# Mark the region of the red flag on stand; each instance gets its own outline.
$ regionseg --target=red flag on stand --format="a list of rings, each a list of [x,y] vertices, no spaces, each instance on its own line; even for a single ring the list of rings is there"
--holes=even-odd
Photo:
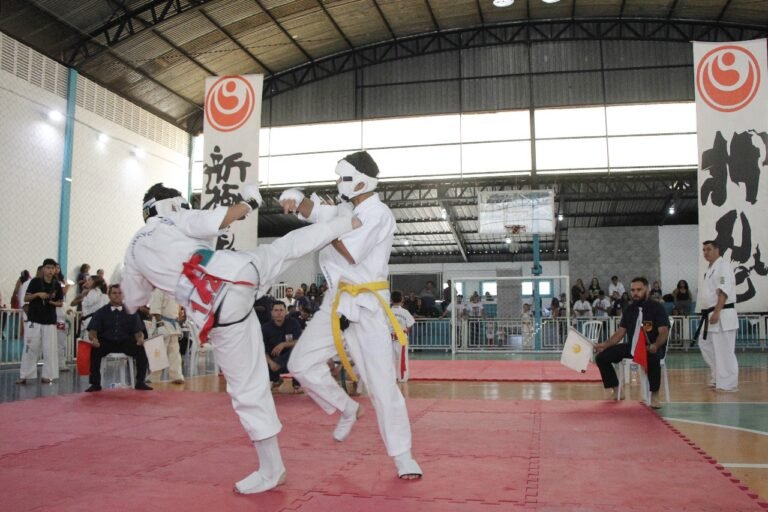
[[[648,340],[644,329],[642,325],[639,325],[639,332],[636,338],[636,342],[633,353],[633,361],[641,366],[647,375],[648,373],[648,367],[647,348]]]

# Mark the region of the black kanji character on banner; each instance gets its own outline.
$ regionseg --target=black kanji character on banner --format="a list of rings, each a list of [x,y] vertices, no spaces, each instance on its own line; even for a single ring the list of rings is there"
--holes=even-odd
[[[239,190],[240,184],[245,182],[248,168],[252,165],[249,161],[239,160],[242,156],[241,152],[232,153],[231,155],[224,157],[219,146],[214,146],[214,151],[210,154],[211,164],[204,163],[203,173],[206,178],[205,193],[211,196],[209,201],[203,205],[201,209],[209,209],[215,206],[230,206],[243,200]],[[232,249],[235,242],[234,234],[226,234],[219,237],[217,244],[217,250],[224,249]],[[239,183],[229,183],[231,171],[235,168],[239,170]]]
[[[743,263],[748,261],[751,255],[751,227],[748,218],[743,212],[740,214],[741,224],[741,246],[736,246],[733,234],[737,216],[736,210],[731,210],[722,216],[716,223],[715,227],[717,234],[715,240],[720,248],[720,252],[724,255],[727,250],[731,248],[731,260]]]
[[[702,154],[701,167],[703,171],[709,171],[710,175],[703,183],[701,187],[701,197],[702,205],[706,205],[711,196],[713,205],[721,206],[725,203],[727,196],[728,156],[727,146],[727,142],[719,130],[718,131],[712,148],[705,150]]]
[[[758,134],[754,129],[739,133],[735,133],[731,139],[729,161],[729,174],[732,181],[737,184],[744,183],[746,190],[746,201],[754,205],[757,200],[760,173],[761,169],[761,165],[765,165],[766,162],[760,159],[761,151],[753,142],[753,136],[757,136],[765,149],[766,133]]]
[[[703,183],[701,187],[701,201],[704,206],[710,198],[714,206],[721,206],[727,201],[727,184],[728,178],[737,185],[744,184],[746,202],[754,205],[757,201],[760,174],[762,166],[768,165],[768,133],[754,130],[749,130],[733,134],[729,148],[728,143],[719,130],[716,134],[712,148],[705,150],[702,154],[702,171],[709,171],[710,175]]]

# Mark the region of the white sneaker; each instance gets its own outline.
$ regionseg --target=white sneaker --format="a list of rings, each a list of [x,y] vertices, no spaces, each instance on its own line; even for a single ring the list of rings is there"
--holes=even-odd
[[[345,410],[342,414],[336,427],[333,433],[333,437],[336,441],[341,442],[345,440],[350,434],[353,426],[357,420],[362,414],[363,408],[359,403],[353,402],[355,407],[349,411]]]

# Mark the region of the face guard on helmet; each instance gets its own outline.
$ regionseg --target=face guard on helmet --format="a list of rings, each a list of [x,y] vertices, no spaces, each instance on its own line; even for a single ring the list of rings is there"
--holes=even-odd
[[[351,201],[353,198],[375,190],[378,182],[377,176],[379,171],[375,162],[367,152],[363,151],[348,155],[343,159],[339,161],[335,169],[335,173],[341,178],[337,185],[340,198],[345,201]],[[357,188],[362,182],[363,186],[358,189]]]
[[[145,222],[151,217],[157,216],[162,217],[181,210],[182,209],[189,209],[190,205],[177,189],[164,187],[161,182],[152,186],[147,192],[144,197],[143,210],[143,217]]]

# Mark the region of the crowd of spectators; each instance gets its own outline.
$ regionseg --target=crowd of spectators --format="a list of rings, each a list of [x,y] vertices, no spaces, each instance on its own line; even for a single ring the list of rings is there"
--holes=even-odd
[[[585,318],[615,316],[621,316],[622,312],[630,304],[630,297],[623,283],[614,275],[611,279],[607,292],[600,286],[599,281],[596,277],[592,278],[589,289],[585,288],[582,279],[577,279],[571,290],[570,303],[574,316],[578,318]],[[680,280],[673,291],[667,294],[663,293],[660,281],[653,281],[649,296],[652,300],[669,305],[670,315],[692,315],[693,295],[686,280]],[[551,309],[559,309],[564,298],[552,299],[555,305]]]

